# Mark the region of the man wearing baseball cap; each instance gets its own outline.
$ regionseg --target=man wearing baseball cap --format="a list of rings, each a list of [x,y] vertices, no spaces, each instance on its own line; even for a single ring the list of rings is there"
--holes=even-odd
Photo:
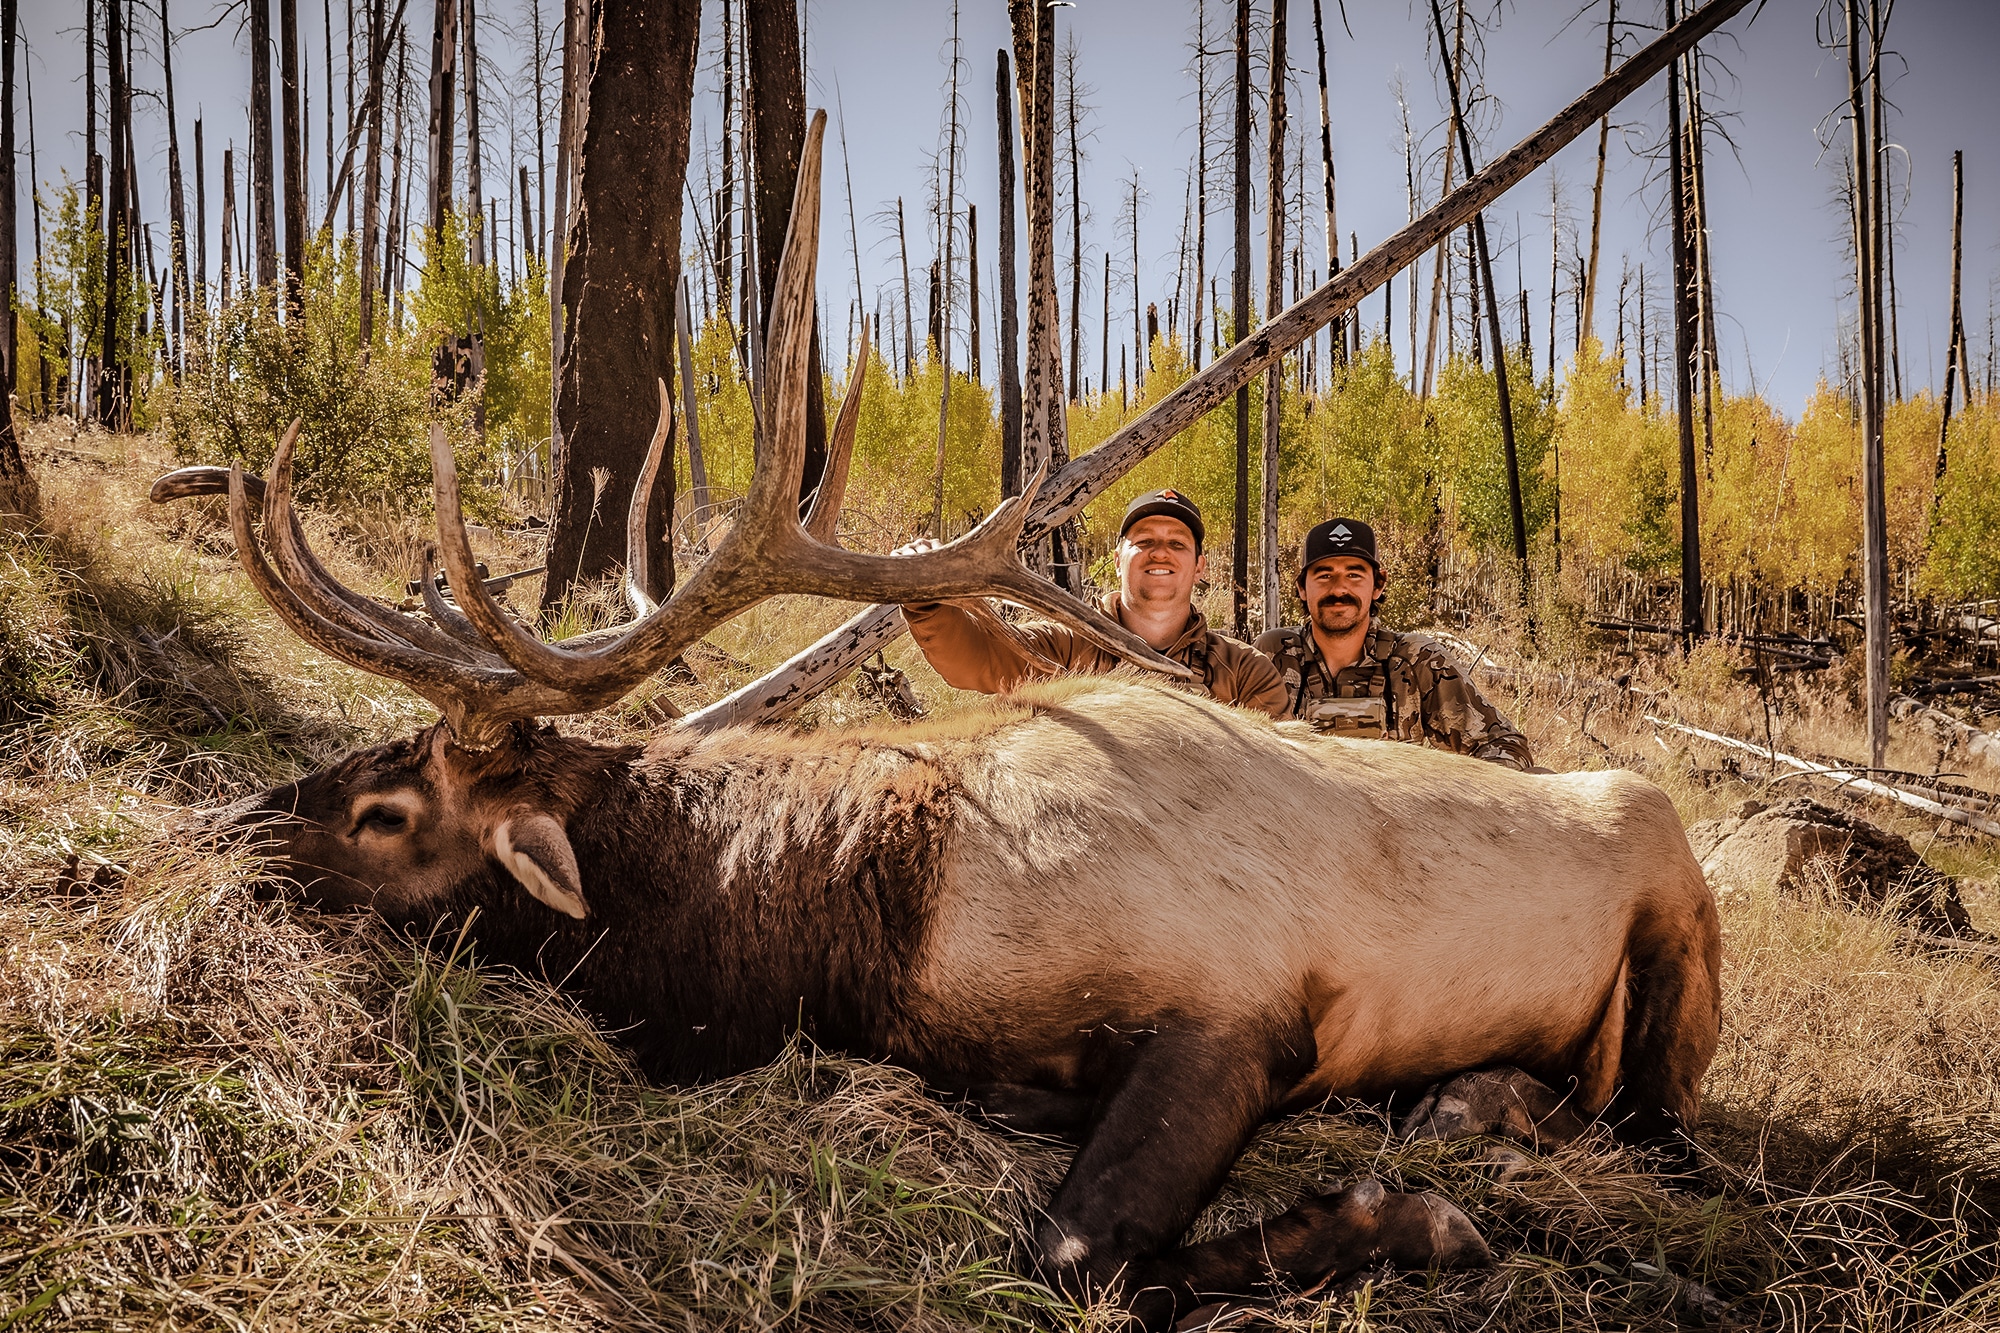
[[[1248,645],[1212,630],[1192,602],[1192,591],[1205,570],[1203,521],[1195,503],[1172,488],[1144,493],[1127,506],[1115,555],[1120,588],[1103,596],[1102,609],[1158,651],[1195,671],[1190,686],[1224,703],[1258,709],[1273,717],[1286,716],[1287,692],[1275,664]],[[1011,624],[1001,619],[984,600],[904,606],[910,633],[938,674],[956,688],[1002,694],[1026,680],[1067,673],[1101,674],[1117,668],[1121,661],[1060,625],[1041,621]],[[905,545],[899,553],[911,553],[937,545],[928,538]]]
[[[1333,518],[1313,528],[1305,539],[1298,590],[1307,614],[1303,625],[1271,630],[1258,638],[1256,647],[1277,662],[1288,694],[1285,716],[1309,720],[1319,730],[1360,738],[1382,737],[1422,742],[1522,770],[1534,767],[1528,740],[1485,699],[1446,651],[1423,635],[1394,632],[1373,623],[1386,586],[1371,526],[1353,518]]]

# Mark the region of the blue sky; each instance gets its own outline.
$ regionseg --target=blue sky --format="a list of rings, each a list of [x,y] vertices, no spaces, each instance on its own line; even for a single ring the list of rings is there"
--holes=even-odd
[[[1820,47],[1821,0],[1771,0],[1706,45],[1714,58],[1705,92],[1736,146],[1711,138],[1710,184],[1714,264],[1725,375],[1735,389],[1754,381],[1782,410],[1796,412],[1834,356],[1850,285],[1835,194],[1841,162],[1821,146],[1846,95],[1843,56]],[[2000,6],[1976,0],[1903,0],[1893,12],[1889,87],[1898,213],[1899,330],[1906,392],[1938,382],[1945,353],[1951,150],[1966,151],[1965,304],[1975,366],[1983,359],[2000,252],[2000,88],[1989,67],[2000,46]],[[891,211],[904,197],[919,304],[933,246],[922,215],[944,129],[953,8],[942,0],[807,0],[808,101],[844,119],[847,156],[830,140],[821,286],[830,338],[840,348],[854,285],[843,165],[851,170],[866,309],[894,298],[899,274]],[[1192,3],[1080,0],[1057,10],[1059,41],[1073,40],[1088,112],[1083,147],[1085,376],[1097,381],[1104,248],[1114,248],[1112,339],[1131,336],[1130,233],[1119,223],[1135,172],[1140,188],[1139,293],[1164,309],[1174,287],[1196,120]],[[1341,226],[1366,250],[1406,221],[1399,78],[1416,132],[1433,155],[1442,143],[1442,88],[1427,57],[1429,11],[1399,0],[1347,0],[1347,28],[1327,0],[1329,82]],[[1520,138],[1596,79],[1602,62],[1604,0],[1521,0],[1498,8],[1473,0],[1473,13],[1499,20],[1484,49],[1483,160]],[[1609,160],[1598,332],[1609,337],[1620,264],[1644,265],[1661,302],[1667,250],[1656,165],[1642,154],[1661,139],[1664,80],[1657,80],[1622,109]],[[212,218],[225,143],[242,144],[248,61],[240,13],[208,0],[174,0],[176,88],[184,157],[192,157],[192,116],[204,114]],[[1489,212],[1501,289],[1528,288],[1539,361],[1546,355],[1552,173],[1568,226],[1587,225],[1596,136],[1585,136]],[[40,179],[82,174],[82,7],[78,0],[23,0]],[[1002,0],[962,5],[963,197],[979,204],[986,373],[991,374],[997,186],[993,55],[1007,40]],[[527,0],[495,0],[481,16],[489,190],[533,156]],[[142,96],[134,114],[145,211],[156,222],[165,215],[166,132],[163,107]],[[1290,0],[1293,123],[1317,131],[1311,0]],[[303,0],[315,196],[324,191],[323,5]],[[696,121],[696,181],[717,125],[712,57],[720,0],[708,0]],[[1227,162],[1210,164],[1209,272],[1230,271]],[[137,83],[158,88],[158,6],[141,5]],[[1220,49],[1208,66],[1218,125],[1227,122],[1230,55]],[[427,60],[429,5],[411,0],[412,63]],[[337,84],[342,83],[345,0],[332,4]],[[1407,292],[1397,292],[1393,343],[1408,357]],[[1231,5],[1209,0],[1211,44],[1225,41]],[[1318,209],[1306,234],[1309,267],[1325,272]],[[1657,21],[1656,6],[1624,1],[1620,19]],[[33,251],[32,213],[21,208],[23,266]],[[1253,291],[1263,292],[1260,203]],[[1383,318],[1379,294],[1363,307],[1370,326]],[[1574,337],[1565,300],[1558,337]],[[25,180],[26,107],[18,117]]]

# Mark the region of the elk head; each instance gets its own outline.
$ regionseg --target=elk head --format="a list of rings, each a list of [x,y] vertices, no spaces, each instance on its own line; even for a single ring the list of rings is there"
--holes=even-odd
[[[615,703],[711,629],[779,592],[903,603],[998,595],[1067,623],[1093,642],[1144,668],[1186,675],[1122,626],[1022,567],[1017,543],[1040,477],[951,545],[909,557],[850,552],[833,540],[833,516],[853,439],[861,376],[858,369],[830,441],[828,479],[807,523],[799,515],[819,214],[820,159],[825,117],[819,112],[807,136],[771,307],[755,473],[735,526],[664,604],[643,594],[648,501],[669,435],[673,405],[662,383],[660,417],[627,514],[627,592],[640,616],[629,625],[550,644],[514,618],[480,580],[465,527],[453,456],[441,427],[430,432],[439,538],[420,579],[429,621],[343,587],[312,553],[294,509],[291,467],[300,424],[295,420],[278,445],[267,484],[232,468],[185,468],[155,482],[155,501],[226,490],[238,557],[253,585],[290,629],[318,649],[370,672],[400,681],[439,709],[444,721],[419,736],[368,750],[235,809],[268,854],[323,901],[374,904],[400,916],[480,870],[506,872],[547,905],[575,917],[588,911],[566,825],[588,763],[576,753],[632,754],[562,739],[533,720],[594,711]],[[446,601],[435,576],[439,555],[459,605]],[[252,498],[262,499],[262,541],[252,522]]]

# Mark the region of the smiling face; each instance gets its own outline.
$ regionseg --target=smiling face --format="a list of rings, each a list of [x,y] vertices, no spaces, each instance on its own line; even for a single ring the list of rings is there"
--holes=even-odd
[[[1152,515],[1136,521],[1123,535],[1116,551],[1122,601],[1136,609],[1158,609],[1191,606],[1192,590],[1205,572],[1205,556],[1199,551],[1193,533],[1183,521],[1164,515]]]
[[[1301,595],[1310,621],[1320,632],[1334,636],[1342,636],[1366,625],[1372,604],[1380,589],[1382,581],[1374,566],[1364,559],[1353,556],[1328,556],[1314,562],[1301,576]]]

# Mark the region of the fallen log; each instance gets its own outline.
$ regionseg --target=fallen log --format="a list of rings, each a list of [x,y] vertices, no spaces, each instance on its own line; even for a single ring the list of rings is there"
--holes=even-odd
[[[1954,745],[1990,763],[2000,764],[2000,736],[1973,726],[1941,710],[1931,707],[1908,695],[1891,697],[1889,706],[1892,716],[1907,720],[1920,720],[1936,728],[1952,739]]]
[[[1947,804],[1893,785],[1876,781],[1851,768],[1821,765],[1766,747],[1647,714],[1644,719],[1653,725],[1739,751],[1756,755],[1804,774],[1831,780],[1840,786],[1854,789],[1920,810],[1995,838],[2000,838],[2000,824],[1957,806]]]

